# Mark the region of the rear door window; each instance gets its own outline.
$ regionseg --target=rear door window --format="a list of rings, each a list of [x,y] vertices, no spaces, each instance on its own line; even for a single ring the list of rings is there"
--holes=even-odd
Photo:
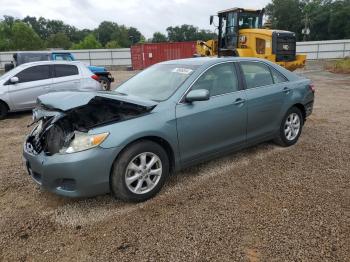
[[[275,84],[286,82],[289,80],[283,75],[277,71],[275,69],[271,68],[271,71],[273,78]]]
[[[64,77],[68,76],[79,75],[79,71],[77,67],[78,66],[72,65],[63,65],[55,64],[54,67],[55,77]]]
[[[246,83],[248,89],[264,86],[266,86],[274,84],[273,78],[272,77],[271,72],[267,65],[264,64],[259,62],[240,62],[241,66]]]
[[[35,81],[49,79],[50,77],[50,70],[49,65],[38,65],[40,66],[35,66],[28,68],[25,69],[17,74],[16,77],[18,77],[20,83]]]

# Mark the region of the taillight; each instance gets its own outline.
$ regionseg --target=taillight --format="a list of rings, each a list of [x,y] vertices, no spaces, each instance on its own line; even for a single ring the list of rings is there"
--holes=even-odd
[[[97,81],[99,81],[99,76],[98,76],[94,74],[94,75],[91,76],[91,78]]]
[[[314,84],[310,84],[309,86],[310,90],[314,93],[315,92],[315,88]]]

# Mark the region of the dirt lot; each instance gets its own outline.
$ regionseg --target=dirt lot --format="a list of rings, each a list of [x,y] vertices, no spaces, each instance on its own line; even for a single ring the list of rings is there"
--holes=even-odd
[[[118,201],[107,195],[89,199],[77,200],[65,199],[40,190],[26,173],[22,164],[21,153],[24,136],[29,131],[26,126],[31,118],[29,113],[11,115],[9,119],[0,122],[1,145],[0,158],[0,260],[5,261],[111,261],[328,261],[349,261],[350,249],[350,76],[340,75],[324,72],[319,65],[311,65],[303,73],[313,79],[317,90],[314,112],[306,124],[298,145],[285,149],[268,142],[240,152],[184,171],[172,177],[157,197],[142,204],[128,204]],[[119,81],[131,76],[133,72],[116,72]]]

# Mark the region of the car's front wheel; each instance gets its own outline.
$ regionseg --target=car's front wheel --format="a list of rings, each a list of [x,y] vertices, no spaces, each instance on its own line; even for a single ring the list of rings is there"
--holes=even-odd
[[[139,202],[147,200],[156,195],[161,189],[164,184],[169,173],[169,160],[166,151],[158,144],[154,142],[143,140],[135,143],[126,148],[116,160],[113,166],[111,177],[111,190],[115,197],[126,201]]]
[[[293,107],[288,110],[281,123],[280,129],[279,131],[279,135],[276,137],[275,142],[280,145],[286,147],[293,145],[297,142],[301,133],[303,125],[303,117],[301,112],[297,107]]]

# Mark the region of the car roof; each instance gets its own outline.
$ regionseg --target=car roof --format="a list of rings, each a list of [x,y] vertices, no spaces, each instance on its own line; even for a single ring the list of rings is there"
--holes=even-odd
[[[210,65],[222,62],[231,61],[258,61],[265,61],[266,63],[266,60],[257,58],[241,57],[199,57],[197,58],[192,58],[173,60],[172,60],[160,63],[162,64],[185,65],[190,65],[199,66]]]
[[[190,66],[198,67],[199,71],[200,69],[199,68],[205,69],[204,70],[214,65],[224,62],[231,62],[229,61],[236,62],[245,61],[262,62],[269,65],[270,66],[277,70],[285,76],[290,80],[297,79],[298,77],[296,74],[274,63],[265,59],[256,58],[252,57],[220,57],[222,58],[216,57],[200,57],[196,58],[193,58],[174,60],[163,62],[159,64]]]
[[[49,51],[19,51],[14,53],[17,54],[45,54],[60,53],[68,53],[68,54],[72,52],[65,50],[51,50]]]
[[[56,61],[49,60],[51,61],[38,61],[25,63],[18,66],[19,67],[26,67],[38,65],[43,65],[60,64],[74,64],[72,65],[82,64],[82,62],[80,61],[60,61],[54,60]]]

